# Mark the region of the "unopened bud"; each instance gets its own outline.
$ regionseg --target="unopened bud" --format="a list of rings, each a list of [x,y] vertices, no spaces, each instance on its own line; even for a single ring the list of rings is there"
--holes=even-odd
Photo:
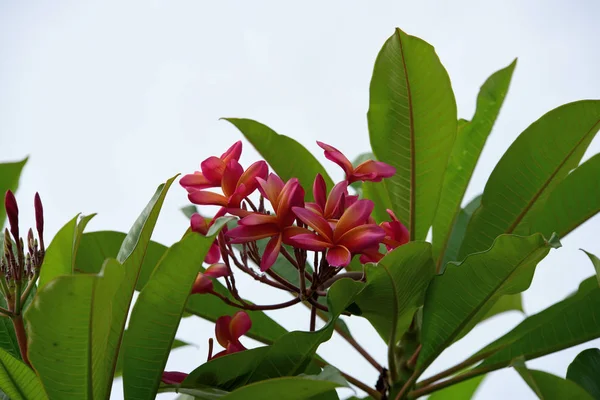
[[[7,190],[5,197],[5,208],[7,216],[9,221],[11,232],[17,242],[19,237],[18,216],[18,208],[16,200],[11,190]]]
[[[28,248],[29,254],[34,254],[35,250],[35,240],[34,238],[32,229],[30,228],[28,232],[27,239]]]
[[[44,249],[43,235],[44,223],[43,208],[39,193],[36,192],[34,199],[34,203],[36,223],[36,228],[40,242],[42,251]]]

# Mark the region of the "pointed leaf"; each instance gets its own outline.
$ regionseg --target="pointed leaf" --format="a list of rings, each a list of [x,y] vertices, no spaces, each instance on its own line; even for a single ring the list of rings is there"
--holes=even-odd
[[[426,289],[434,275],[435,271],[431,253],[431,244],[424,242],[411,242],[393,250],[389,253],[376,265],[371,264],[366,266],[367,285],[357,298],[356,303],[362,312],[361,316],[368,319],[386,343],[392,342],[393,321],[398,321],[394,331],[397,339],[408,329],[416,309],[423,305]]]
[[[590,394],[592,398],[597,400],[600,399],[600,349],[592,348],[583,351],[577,355],[573,361],[569,366],[567,372],[567,379],[568,379],[576,383]]]
[[[458,254],[463,241],[470,220],[474,212],[481,205],[481,194],[469,202],[457,215],[443,256],[438,259],[437,268],[439,272],[449,261],[459,261]]]
[[[595,255],[584,250],[582,250],[590,259],[595,269],[598,282],[599,286],[600,284],[600,259],[596,256]]]
[[[480,375],[480,376],[470,379],[448,387],[439,391],[434,392],[431,396],[428,397],[428,400],[453,400],[472,399],[482,382],[486,375]]]
[[[39,379],[29,367],[17,359],[13,357],[6,351],[0,349],[0,390],[12,400],[44,400],[48,398]]]
[[[500,296],[522,292],[529,287],[537,263],[547,255],[551,246],[540,233],[527,237],[504,235],[499,237],[488,251],[471,255],[459,264],[449,263],[442,275],[434,278],[427,291],[423,316],[422,339],[423,346],[417,364],[417,369],[422,371],[449,345],[461,334],[472,319],[479,320]]]
[[[395,176],[386,181],[395,213],[408,227],[412,239],[424,240],[432,224],[442,185],[444,174],[457,132],[457,115],[456,104],[449,77],[432,46],[420,39],[398,29],[385,43],[376,60],[370,87],[370,104],[368,114],[368,121],[371,145],[377,159],[395,167],[397,171]]]
[[[123,370],[123,352],[120,352],[116,364],[114,378],[122,376]],[[187,346],[191,346],[191,344],[177,339],[175,339],[172,344],[171,347],[171,351]],[[126,337],[127,333],[125,333]]]
[[[505,233],[527,234],[532,218],[558,184],[567,176],[568,172],[577,166],[589,144],[600,127],[600,101],[585,100],[564,105],[547,113],[527,128],[508,149],[494,169],[487,183],[483,194],[481,207],[475,212],[469,224],[459,257],[487,249],[498,235]]]
[[[326,380],[312,379],[309,377],[285,377],[283,378],[271,379],[258,382],[242,387],[227,395],[222,398],[224,400],[261,400],[268,398],[282,400],[304,400],[320,394],[325,393],[342,386],[340,383]]]
[[[476,111],[471,121],[460,125],[444,177],[442,189],[433,225],[433,254],[439,265],[443,259],[451,237],[452,229],[461,205],[462,200],[482,150],[497,118],[507,93],[514,69],[516,65],[516,59],[508,66],[496,72],[488,78],[481,88],[478,95]]]
[[[79,214],[62,227],[53,239],[47,250],[41,269],[38,286],[42,286],[58,276],[65,275],[70,275],[74,273],[76,262],[76,258],[81,237],[87,224],[95,215],[83,216],[79,220]]]
[[[546,400],[562,400],[566,399],[573,400],[593,400],[593,397],[589,395],[586,391],[573,382],[543,371],[533,370],[527,369],[525,366],[515,367],[523,379],[536,394],[539,399]]]
[[[7,190],[16,191],[18,187],[20,176],[23,168],[28,161],[28,157],[18,162],[2,163],[0,165],[0,193],[1,197],[0,206],[0,228],[3,228],[6,218],[5,206],[4,201],[4,196]]]
[[[256,121],[250,119],[228,118],[223,118],[234,125],[256,149],[278,175],[285,181],[291,178],[296,177],[305,189],[311,188],[316,176],[319,172],[322,176],[330,189],[333,185],[332,181],[325,169],[313,155],[303,146],[295,140],[287,136],[278,134],[270,128]],[[308,189],[306,197],[312,198],[312,192]]]
[[[499,367],[508,366],[516,357],[523,357],[526,361],[564,349],[600,337],[600,321],[597,317],[600,306],[600,289],[594,276],[583,281],[577,293],[554,305],[534,315],[527,318],[516,327],[505,335],[479,351],[477,354],[492,353],[481,365]]]

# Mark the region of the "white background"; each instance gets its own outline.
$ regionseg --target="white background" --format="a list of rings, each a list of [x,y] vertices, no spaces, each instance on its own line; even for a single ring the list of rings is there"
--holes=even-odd
[[[0,1],[0,160],[17,160],[30,155],[17,196],[24,221],[33,224],[32,199],[37,190],[45,203],[48,238],[77,213],[97,213],[88,230],[127,230],[161,181],[179,172],[188,173],[196,169],[200,161],[213,154],[218,155],[242,135],[218,117],[246,117],[256,119],[301,142],[329,167],[334,178],[341,178],[341,170],[326,161],[314,140],[322,140],[342,149],[351,159],[368,148],[366,117],[369,82],[375,55],[396,26],[433,44],[451,77],[461,117],[471,118],[478,89],[489,75],[519,57],[509,95],[468,190],[467,200],[480,193],[494,165],[518,134],[546,111],[570,101],[600,97],[598,41],[600,6],[595,1],[397,1],[391,2],[307,1],[294,5],[282,2],[127,1],[123,2],[51,1]],[[523,295],[527,314],[535,313],[574,291],[580,281],[594,272],[580,247],[600,255],[598,216],[562,241],[564,247],[552,253],[539,267],[530,290]],[[485,323],[442,356],[431,370],[439,370],[463,359],[519,322],[524,317],[514,311]],[[183,322],[177,337],[196,343],[198,347],[174,352],[167,369],[190,371],[206,357],[206,340],[214,334],[212,326],[195,318]],[[178,209],[187,202],[185,191],[176,184],[170,192],[153,239],[171,245],[188,225]],[[477,393],[477,399],[534,398],[533,394],[512,369],[491,374]],[[322,355],[365,382],[374,383],[377,373],[338,337],[322,347]],[[600,343],[596,341],[530,362],[529,366],[564,376],[568,364],[579,351]],[[386,349],[368,324],[355,318],[349,322],[355,336],[384,363]],[[289,329],[307,329],[307,313],[299,305],[297,310],[269,313]],[[286,296],[247,285],[241,290],[258,303],[287,300]],[[256,159],[256,152],[246,143],[242,160],[244,166]],[[116,383],[113,398],[122,398],[121,382]],[[585,158],[600,149],[595,140]]]

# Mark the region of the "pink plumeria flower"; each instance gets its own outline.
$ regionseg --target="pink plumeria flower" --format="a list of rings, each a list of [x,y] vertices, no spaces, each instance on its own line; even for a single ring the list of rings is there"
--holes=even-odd
[[[362,163],[355,168],[353,167],[351,162],[336,148],[322,142],[317,141],[317,144],[324,150],[324,154],[327,159],[336,163],[343,169],[346,174],[346,180],[349,184],[358,181],[366,181],[379,182],[384,178],[388,178],[392,176],[396,173],[396,169],[392,166],[383,162],[372,160],[368,160]]]
[[[284,183],[276,174],[270,174],[266,180],[257,177],[260,193],[270,202],[275,214],[268,214],[252,213],[239,221],[237,227],[227,232],[227,236],[231,239],[231,243],[244,243],[266,238],[272,238],[267,244],[261,259],[260,269],[264,272],[274,264],[280,251],[284,233],[287,228],[293,225],[296,217],[291,208],[297,206],[302,207],[304,203],[304,191],[295,177]]]
[[[162,375],[161,381],[166,384],[173,385],[177,385],[182,383],[188,375],[189,374],[181,372],[175,371],[164,371]]]
[[[214,288],[213,283],[211,278],[217,278],[227,276],[229,275],[229,270],[225,264],[221,263],[217,263],[208,267],[203,273],[199,273],[193,285],[191,294],[203,294],[212,292]]]
[[[306,208],[319,214],[328,220],[335,219],[339,219],[345,208],[346,199],[348,196],[348,183],[345,181],[340,182],[333,187],[328,197],[327,194],[326,184],[321,174],[317,174],[313,184],[313,196],[315,200],[314,202],[307,202],[305,206]]]
[[[283,239],[289,244],[306,250],[317,251],[327,250],[326,259],[331,266],[342,267],[347,266],[351,261],[353,254],[361,253],[365,249],[371,248],[381,242],[385,236],[384,230],[375,224],[368,224],[367,222],[374,206],[373,202],[369,200],[359,200],[347,208],[336,223],[328,221],[320,215],[309,209],[297,207],[293,207],[293,211],[300,220],[314,230],[313,232],[305,228],[298,227],[290,228]]]
[[[208,232],[210,225],[200,214],[194,213],[191,217],[190,221],[191,229],[192,231],[206,236]],[[218,262],[220,258],[220,252],[219,245],[216,239],[211,246],[203,262],[210,264],[214,264]]]
[[[201,163],[201,171],[196,171],[195,173],[186,175],[180,180],[180,184],[189,192],[208,188],[221,186],[221,183],[227,163],[231,160],[239,161],[242,150],[242,142],[238,141],[231,146],[228,150],[219,157],[212,156],[208,158]]]
[[[380,225],[386,233],[386,235],[383,241],[388,251],[398,247],[405,244],[409,242],[410,238],[409,232],[407,228],[401,223],[392,210],[386,209],[387,213],[391,216],[391,222],[382,222]]]
[[[196,190],[189,193],[188,198],[192,203],[200,205],[216,205],[230,209],[239,209],[242,200],[256,190],[258,185],[256,178],[266,178],[268,171],[268,167],[265,161],[259,161],[254,163],[245,171],[236,159],[230,159],[227,164],[222,175],[221,186],[223,194],[220,194],[205,190]]]
[[[243,311],[239,311],[232,316],[223,316],[218,318],[216,322],[215,329],[216,337],[219,344],[226,349],[218,353],[211,358],[212,359],[228,354],[236,353],[247,349],[242,344],[239,339],[251,329],[252,323],[248,314]]]

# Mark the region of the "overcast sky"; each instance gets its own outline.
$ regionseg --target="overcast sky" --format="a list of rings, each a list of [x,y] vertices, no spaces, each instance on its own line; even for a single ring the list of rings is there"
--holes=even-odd
[[[377,52],[396,26],[433,44],[451,77],[460,117],[471,118],[478,89],[490,74],[519,58],[507,99],[468,191],[467,200],[481,192],[494,165],[518,134],[546,111],[570,101],[600,97],[598,40],[600,3],[591,0],[537,1],[304,1],[300,7],[277,1],[229,2],[171,1],[0,1],[0,161],[17,160],[30,155],[17,196],[24,220],[33,223],[32,196],[38,190],[46,209],[48,238],[77,213],[98,213],[87,229],[127,231],[160,182],[179,172],[188,173],[196,169],[200,161],[213,154],[219,155],[242,135],[219,117],[244,117],[256,119],[304,144],[328,167],[335,178],[341,178],[341,172],[325,160],[315,143],[318,139],[340,148],[351,158],[369,149],[366,118],[369,79]],[[538,267],[532,287],[523,295],[526,313],[535,313],[573,292],[580,281],[594,272],[580,247],[600,255],[600,220],[597,216],[563,241],[563,248],[552,252]],[[439,370],[463,359],[523,319],[515,311],[486,322],[442,356],[431,370]],[[206,340],[214,334],[211,324],[190,318],[183,323],[177,337],[196,343],[198,348],[178,351],[169,359],[168,369],[190,371],[206,357]],[[174,243],[188,225],[178,209],[187,202],[185,191],[175,184],[168,197],[153,238],[165,244]],[[534,398],[533,394],[512,369],[491,373],[477,394],[477,399]],[[343,370],[373,384],[377,377],[375,371],[338,337],[322,347],[321,355],[343,366]],[[531,367],[564,376],[569,362],[584,348],[600,345],[599,340],[527,363]],[[354,335],[385,364],[385,347],[368,324],[353,317],[349,322]],[[299,305],[296,313],[271,312],[288,329],[307,329],[308,314]],[[248,282],[241,291],[260,303],[286,300],[281,294],[260,290]],[[256,159],[257,153],[246,142],[242,159],[244,165]],[[585,158],[600,151],[599,142],[595,140]],[[123,398],[120,381],[113,392],[114,399]]]

